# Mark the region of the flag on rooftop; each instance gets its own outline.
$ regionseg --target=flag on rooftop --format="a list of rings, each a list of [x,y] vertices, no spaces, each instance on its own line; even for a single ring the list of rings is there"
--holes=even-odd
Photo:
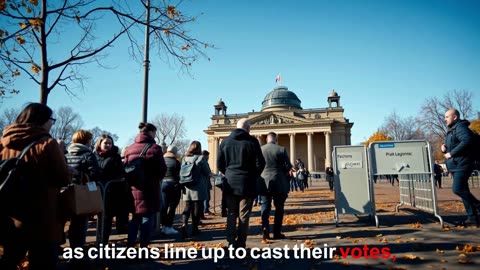
[[[281,74],[279,73],[276,78],[275,82],[277,83],[281,82]]]

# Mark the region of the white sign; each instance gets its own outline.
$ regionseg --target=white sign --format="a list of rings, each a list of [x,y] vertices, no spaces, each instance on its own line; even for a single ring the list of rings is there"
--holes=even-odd
[[[428,157],[426,149],[426,142],[416,141],[399,141],[397,142],[375,142],[370,145],[370,150],[372,154],[372,161],[373,173],[377,175],[399,174],[403,174],[426,173],[430,172],[428,165]]]
[[[347,153],[345,152],[336,154],[337,161],[340,166],[338,166],[342,169],[357,168],[363,168],[363,160],[361,155],[362,153],[357,151],[357,152],[351,151],[353,152]]]

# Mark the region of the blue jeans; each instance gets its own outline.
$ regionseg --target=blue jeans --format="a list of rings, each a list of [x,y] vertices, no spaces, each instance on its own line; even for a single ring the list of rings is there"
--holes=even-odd
[[[155,214],[134,214],[132,219],[129,224],[128,231],[128,246],[132,248],[135,244],[137,237],[137,233],[140,228],[140,247],[147,247],[150,241],[151,233],[153,229],[153,225],[155,217]]]
[[[280,235],[283,221],[284,211],[284,205],[286,200],[288,196],[287,194],[274,194],[270,196],[261,196],[261,210],[262,228],[269,230],[269,219],[271,208],[272,199],[275,207],[274,225],[273,230],[274,235]]]
[[[480,207],[480,201],[470,192],[468,184],[468,180],[471,175],[472,169],[467,171],[457,171],[453,172],[453,182],[452,189],[453,193],[459,196],[462,200],[467,214],[469,218],[475,219],[475,217],[479,214],[478,211]]]
[[[207,190],[207,198],[204,202],[204,213],[209,213],[210,211],[209,212],[210,204],[210,198],[211,200],[210,191],[212,190]]]
[[[290,191],[292,191],[293,192],[295,188],[295,191],[299,190],[298,189],[298,185],[296,177],[292,177],[290,180]]]

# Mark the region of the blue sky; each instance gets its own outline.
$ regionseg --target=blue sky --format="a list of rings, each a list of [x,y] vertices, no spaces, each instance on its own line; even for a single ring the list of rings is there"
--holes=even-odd
[[[210,118],[214,111],[213,106],[221,97],[228,107],[227,113],[241,113],[260,110],[263,97],[276,86],[275,79],[278,73],[282,73],[282,84],[298,95],[304,108],[321,108],[327,106],[327,96],[333,88],[339,93],[346,117],[355,123],[352,129],[352,143],[357,144],[367,139],[382,123],[385,117],[395,110],[401,116],[415,116],[425,98],[444,94],[455,89],[465,89],[474,92],[474,108],[480,111],[480,1],[393,1],[321,1],[259,0],[255,1],[187,0],[178,8],[191,15],[204,13],[195,23],[188,27],[199,39],[215,44],[216,49],[207,51],[211,61],[201,60],[192,67],[192,77],[178,72],[178,66],[166,63],[152,55],[151,59],[149,107],[148,116],[149,120],[160,113],[176,113],[185,117],[188,137],[206,143],[204,131],[211,122]],[[137,126],[142,117],[143,65],[130,59],[125,44],[117,44],[110,52],[104,64],[113,68],[103,69],[94,64],[83,69],[82,74],[86,76],[85,91],[75,99],[56,88],[49,97],[49,106],[55,109],[63,105],[69,105],[82,116],[86,128],[100,127],[121,136],[117,145],[124,146],[137,132]],[[27,102],[39,101],[39,89],[23,76],[16,85],[25,89],[20,94],[3,102],[0,109],[21,106]]]

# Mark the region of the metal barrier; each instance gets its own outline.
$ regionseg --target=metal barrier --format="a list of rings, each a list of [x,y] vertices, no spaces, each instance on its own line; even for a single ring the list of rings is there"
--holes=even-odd
[[[401,205],[406,205],[420,209],[429,212],[433,213],[437,216],[438,209],[436,200],[436,196],[435,183],[429,174],[408,174],[404,175],[399,175],[400,199],[400,203],[396,207],[396,211],[398,212]],[[440,216],[437,217],[441,220]]]
[[[104,220],[105,222],[106,203],[106,199],[107,195],[106,191],[111,184],[114,183],[118,183],[125,182],[125,179],[121,178],[123,179],[116,179],[108,181],[107,181],[105,185],[104,186],[101,182],[97,182],[97,186],[99,186],[102,194],[103,206],[103,212],[97,215],[96,234],[96,244],[98,247],[103,238],[103,235],[105,227]]]
[[[472,174],[469,179],[471,180],[472,188],[476,187],[475,186],[475,181],[477,184],[477,186],[480,186],[479,177],[479,172],[478,170],[474,170],[472,173]]]
[[[382,175],[398,175],[399,180],[400,202],[396,207],[397,213],[400,206],[406,205],[432,213],[439,219],[441,227],[443,228],[443,219],[438,213],[437,199],[433,169],[433,162],[431,148],[430,144],[426,141],[391,141],[387,142],[374,142],[369,145],[369,159],[371,162],[371,178]]]

